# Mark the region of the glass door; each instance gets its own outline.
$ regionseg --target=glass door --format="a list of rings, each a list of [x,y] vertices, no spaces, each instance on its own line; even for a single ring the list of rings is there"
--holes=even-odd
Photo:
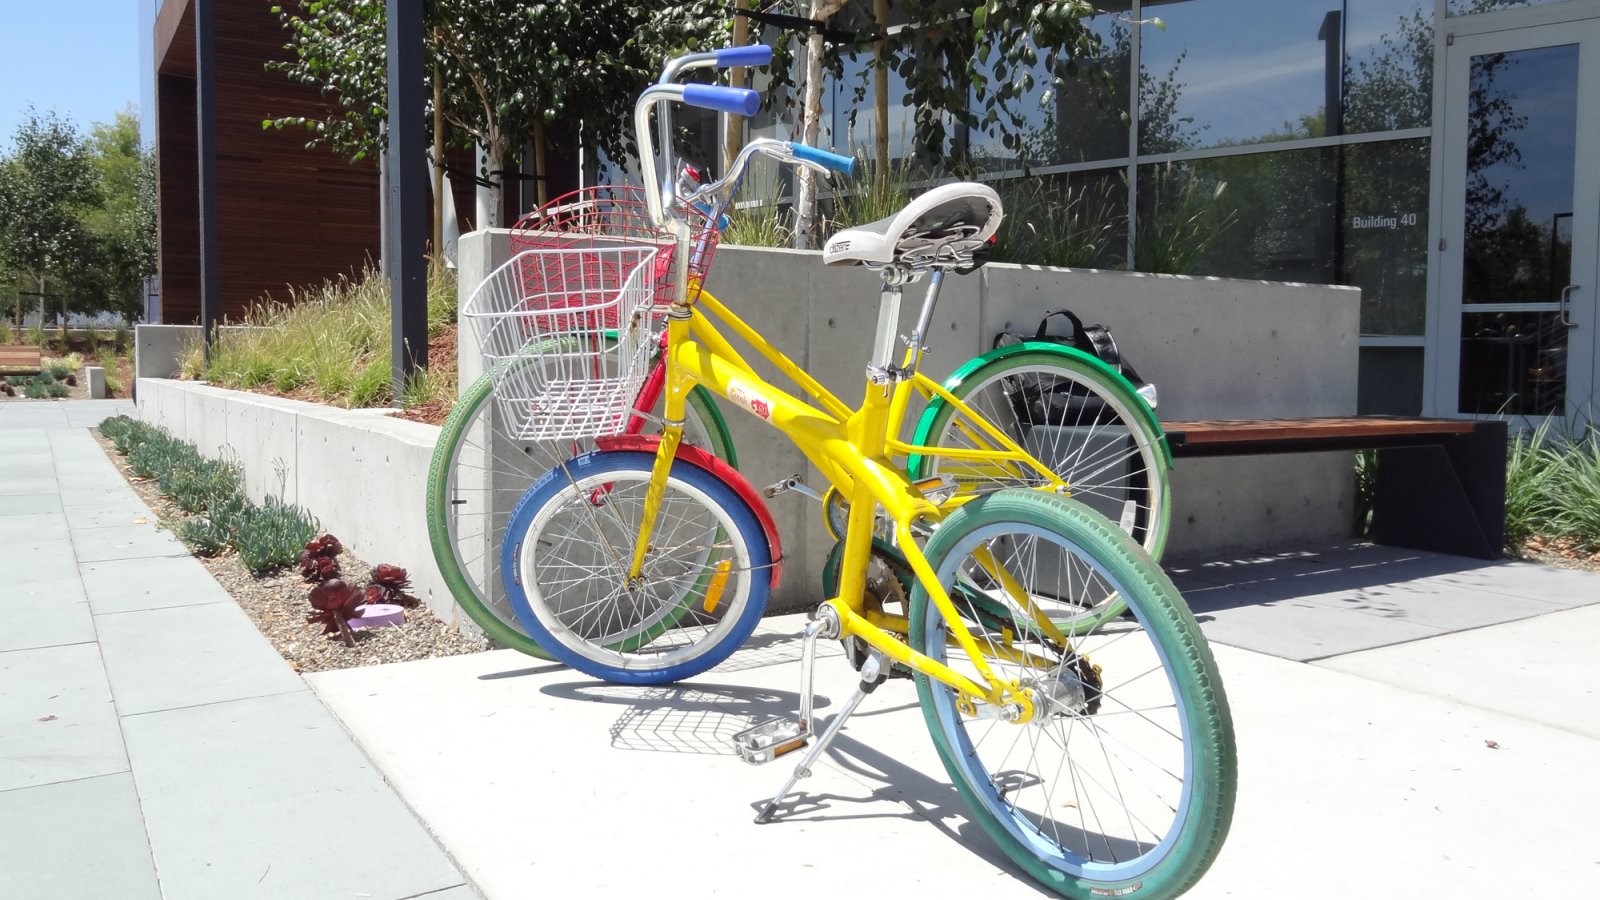
[[[1597,252],[1600,241],[1600,20],[1456,36],[1446,40],[1443,133],[1439,343],[1433,408],[1443,415],[1596,418],[1596,305]]]

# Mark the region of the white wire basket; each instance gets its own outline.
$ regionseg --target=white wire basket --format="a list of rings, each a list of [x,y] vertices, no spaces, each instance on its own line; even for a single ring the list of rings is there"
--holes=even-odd
[[[656,248],[596,237],[585,245],[523,251],[492,272],[469,298],[463,313],[472,323],[493,379],[496,410],[509,432],[524,440],[548,441],[599,437],[621,432],[648,372],[660,308],[653,308]]]

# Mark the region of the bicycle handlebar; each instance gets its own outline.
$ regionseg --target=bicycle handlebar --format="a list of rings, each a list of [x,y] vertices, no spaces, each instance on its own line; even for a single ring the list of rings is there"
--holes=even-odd
[[[715,85],[695,84],[684,85],[682,99],[688,105],[728,113],[751,116],[760,109],[760,95],[754,90]]]
[[[800,143],[790,143],[790,151],[797,160],[808,163],[816,163],[827,169],[849,177],[853,174],[855,163],[855,158],[841,155]]]
[[[773,57],[773,48],[767,45],[757,44],[744,46],[725,48],[715,51],[715,65],[719,67],[733,67],[737,66],[760,67],[770,64]]]
[[[674,83],[679,74],[692,68],[762,65],[771,61],[772,49],[763,44],[687,54],[671,60],[664,66],[659,82],[642,92],[635,106],[635,129],[638,140],[646,203],[652,220],[687,235],[687,225],[674,211],[679,199],[671,127],[671,105],[674,101],[722,112],[751,116],[759,110],[760,98],[754,90],[713,85]],[[854,159],[797,143],[759,137],[748,142],[721,180],[696,190],[688,199],[696,201],[723,195],[730,199],[751,159],[758,153],[825,173],[834,172],[850,175],[854,168]],[[658,108],[657,135],[652,139],[649,119],[652,105]],[[659,140],[660,161],[654,161]]]

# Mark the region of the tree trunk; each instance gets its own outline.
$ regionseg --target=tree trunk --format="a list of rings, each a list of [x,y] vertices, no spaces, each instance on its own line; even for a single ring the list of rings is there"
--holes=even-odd
[[[532,138],[536,183],[536,193],[538,205],[542,207],[549,199],[546,152],[547,136],[544,123],[535,121]]]
[[[817,146],[820,130],[820,105],[822,73],[823,40],[821,34],[811,34],[807,43],[806,74],[804,90],[802,142],[810,146]],[[803,167],[798,171],[799,183],[796,201],[796,222],[794,243],[795,249],[810,249],[816,228],[817,176],[813,170]],[[842,7],[844,0],[813,0],[810,18],[820,22],[825,21]]]
[[[889,73],[886,67],[885,52],[885,41],[881,38],[875,42],[874,55],[878,65],[875,84],[875,115],[876,133],[875,137],[877,177],[882,180],[888,180],[890,168],[888,124]],[[888,0],[874,0],[874,13],[876,25],[880,35],[885,34],[889,24]]]
[[[437,260],[443,260],[444,207],[443,193],[445,189],[443,165],[444,141],[444,124],[442,104],[442,72],[436,63],[433,74],[434,86],[433,102],[434,106],[433,126],[434,136],[433,147],[434,155],[432,172],[433,178],[433,216],[430,255]]]
[[[722,174],[727,174],[743,145],[743,133],[744,117],[730,114],[726,118],[726,128],[724,136],[724,157]],[[742,16],[734,15],[732,46],[743,46],[748,39],[748,20]],[[730,70],[730,87],[746,87],[746,68],[733,66]],[[748,0],[735,0],[734,7],[739,8],[750,8],[751,4]]]

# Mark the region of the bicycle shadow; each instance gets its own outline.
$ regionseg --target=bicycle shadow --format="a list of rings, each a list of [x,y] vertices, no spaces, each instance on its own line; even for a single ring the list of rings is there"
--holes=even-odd
[[[730,739],[740,731],[770,718],[793,715],[800,705],[798,692],[724,684],[685,682],[664,686],[633,686],[584,682],[545,685],[540,692],[563,700],[608,703],[626,707],[610,728],[613,748],[635,750],[736,756]],[[896,819],[927,822],[954,842],[1047,896],[1048,892],[1012,862],[976,823],[967,818],[967,806],[950,783],[932,777],[849,735],[848,723],[824,755],[834,765],[864,782],[868,793],[855,795],[826,791],[807,791],[804,779],[776,809],[769,825]],[[774,792],[799,762],[803,752],[795,752],[772,765]],[[912,702],[861,710],[851,720],[919,709],[919,704]],[[832,699],[819,693],[813,701],[823,728],[829,719],[821,713],[834,705]],[[904,806],[904,812],[850,810],[875,804]],[[751,800],[752,816],[766,805],[769,795]]]

